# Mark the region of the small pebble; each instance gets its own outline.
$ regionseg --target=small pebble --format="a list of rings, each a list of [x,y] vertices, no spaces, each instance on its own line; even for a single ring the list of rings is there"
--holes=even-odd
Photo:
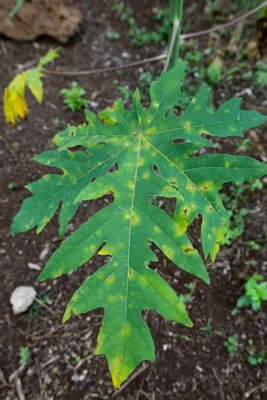
[[[28,266],[29,268],[35,270],[40,271],[41,269],[41,268],[38,264],[30,262],[29,261]]]
[[[41,252],[39,256],[39,258],[41,261],[45,259],[45,258],[49,252],[49,246],[50,245],[46,244]]]
[[[16,315],[25,312],[31,305],[34,301],[36,297],[36,292],[34,288],[30,286],[18,286],[12,293],[10,298],[10,302],[13,308],[13,313]]]

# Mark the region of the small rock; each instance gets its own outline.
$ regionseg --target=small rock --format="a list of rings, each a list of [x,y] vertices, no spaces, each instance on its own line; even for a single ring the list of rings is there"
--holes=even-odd
[[[28,266],[29,268],[35,270],[40,271],[41,269],[41,268],[38,264],[30,262],[29,261]]]
[[[15,289],[11,295],[10,300],[10,302],[13,308],[13,313],[16,315],[25,312],[31,305],[35,299],[37,293],[36,292],[34,288],[30,286],[20,286]]]
[[[39,256],[39,258],[41,261],[45,259],[45,258],[49,252],[49,244],[46,244],[41,252]]]
[[[196,365],[196,370],[200,372],[201,374],[203,372],[203,368],[199,365]]]
[[[94,101],[90,101],[90,106],[94,108],[97,108],[99,104],[98,102]]]
[[[75,372],[71,378],[72,381],[76,383],[81,382],[86,378],[84,374],[77,375],[79,374],[76,373]]]

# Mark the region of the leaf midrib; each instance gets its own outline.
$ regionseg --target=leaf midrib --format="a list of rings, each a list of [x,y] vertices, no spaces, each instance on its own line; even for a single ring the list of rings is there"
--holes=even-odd
[[[142,131],[140,131],[138,135],[138,147],[135,166],[133,181],[133,189],[130,208],[129,229],[128,241],[127,258],[126,278],[125,297],[126,300],[125,303],[124,328],[126,326],[128,319],[128,301],[129,283],[129,279],[128,272],[130,265],[130,254],[131,246],[132,224],[132,220],[134,207],[134,203],[136,190],[136,184],[138,177],[139,160],[140,156],[142,139]],[[123,340],[122,353],[121,355],[122,359],[120,364],[120,368],[118,372],[118,377],[120,377],[122,369],[124,355],[125,353],[125,348],[126,336],[124,332]]]
[[[230,120],[218,121],[217,122],[205,123],[197,125],[191,125],[191,128],[208,127],[208,126],[225,124],[226,123],[237,122],[235,121],[239,120],[240,115],[238,115],[238,117],[234,119]],[[179,131],[183,130],[187,131],[185,127],[176,127],[178,128],[166,129],[168,130],[154,132],[148,133],[148,136],[162,134],[174,131]],[[178,118],[178,122],[180,122],[179,120]],[[183,117],[184,116],[180,117],[183,118]]]

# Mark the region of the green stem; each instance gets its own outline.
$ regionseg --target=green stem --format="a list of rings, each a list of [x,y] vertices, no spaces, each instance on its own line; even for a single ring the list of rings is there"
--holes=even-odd
[[[181,27],[183,8],[183,0],[170,0],[170,16],[172,20],[172,30],[170,36],[169,43],[169,47],[168,51],[167,58],[164,68],[165,71],[177,65],[179,59],[180,37],[181,31]]]
[[[9,13],[8,16],[10,19],[14,17],[20,9],[24,2],[24,0],[17,0],[16,3],[13,8]]]

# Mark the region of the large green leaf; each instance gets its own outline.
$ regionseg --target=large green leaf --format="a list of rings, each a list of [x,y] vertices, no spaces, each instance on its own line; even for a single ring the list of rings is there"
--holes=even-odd
[[[64,241],[48,262],[40,276],[41,280],[58,277],[75,270],[88,261],[97,253],[110,256],[110,260],[83,283],[70,300],[64,316],[65,322],[73,314],[85,313],[100,307],[105,309],[103,323],[99,334],[96,353],[106,355],[115,388],[119,386],[142,360],[155,360],[154,344],[149,330],[141,315],[144,309],[153,309],[164,317],[188,326],[192,324],[180,299],[162,277],[148,265],[157,258],[151,247],[152,242],[178,267],[208,283],[209,279],[203,260],[186,235],[187,228],[198,215],[202,215],[202,244],[205,257],[214,259],[229,224],[229,212],[223,206],[219,192],[225,182],[241,181],[262,176],[267,173],[266,165],[251,158],[217,154],[195,155],[201,147],[215,147],[208,136],[242,136],[244,130],[265,122],[267,118],[254,111],[240,111],[238,98],[224,103],[216,112],[211,112],[207,107],[209,92],[205,91],[196,96],[182,115],[178,117],[172,112],[172,108],[181,94],[180,89],[183,78],[183,67],[181,63],[171,71],[162,73],[159,79],[152,83],[150,91],[151,106],[146,110],[141,106],[139,92],[135,92],[131,109],[126,111],[121,100],[99,114],[100,119],[87,110],[87,123],[76,127],[70,127],[56,135],[54,142],[59,148],[39,155],[35,160],[45,165],[60,168],[64,173],[46,175],[38,181],[28,186],[33,195],[24,202],[12,225],[13,232],[23,231],[37,226],[39,232],[53,216],[60,204],[60,234],[64,233],[68,223],[75,213],[80,203],[101,197],[109,193],[113,194],[113,201],[90,218]],[[174,217],[158,207],[155,200],[158,196],[176,199],[176,212]],[[75,146],[82,146],[83,150],[75,150]]]

